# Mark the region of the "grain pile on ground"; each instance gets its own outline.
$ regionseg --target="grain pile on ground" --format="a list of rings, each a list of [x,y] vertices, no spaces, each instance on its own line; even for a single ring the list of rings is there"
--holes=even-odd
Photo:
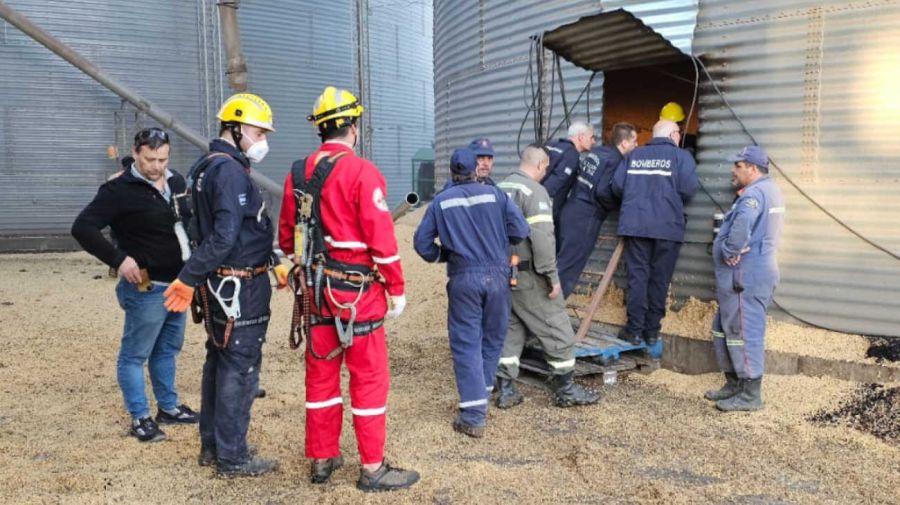
[[[765,349],[831,359],[873,363],[877,362],[889,366],[900,366],[900,339],[893,339],[877,350],[871,351],[872,342],[864,336],[841,333],[822,329],[805,327],[768,317]],[[717,307],[716,301],[704,302],[692,297],[678,307],[670,296],[668,313],[662,322],[662,332],[702,340],[712,340],[710,329]],[[625,324],[626,318],[623,291],[613,285],[604,297],[603,303],[593,320],[619,325]],[[569,305],[584,308],[591,302],[589,296],[576,294],[569,298]],[[579,317],[585,312],[576,308],[573,313]]]
[[[864,432],[869,433],[888,442],[896,445],[900,444],[900,387],[886,388],[877,384],[867,384],[860,387],[854,394],[853,398],[836,410],[820,412],[810,417],[810,421],[826,424],[845,424]]]
[[[355,488],[357,454],[349,415],[345,419],[342,447],[348,465],[335,473],[333,484],[317,489],[307,483],[303,448],[304,398],[302,354],[287,349],[290,296],[278,292],[273,301],[274,316],[262,366],[262,383],[269,395],[255,403],[249,438],[263,454],[277,456],[283,468],[276,474],[256,479],[223,480],[195,464],[199,443],[195,426],[166,428],[170,440],[154,445],[143,445],[127,436],[127,420],[115,379],[115,361],[122,320],[105,267],[83,253],[0,256],[0,478],[0,503],[92,504],[97,503],[343,504],[602,503],[682,504],[709,503],[767,504],[892,503],[900,502],[900,448],[843,425],[819,426],[804,420],[820,410],[837,408],[857,385],[839,380],[801,377],[768,377],[763,390],[768,408],[753,415],[719,413],[699,395],[720,383],[719,375],[685,376],[662,370],[647,376],[632,375],[611,388],[592,381],[605,395],[597,406],[565,410],[552,407],[545,391],[525,385],[526,403],[511,411],[490,410],[487,437],[479,442],[459,435],[449,429],[457,401],[447,340],[443,267],[418,261],[409,244],[418,214],[404,218],[398,229],[407,276],[410,304],[404,316],[388,325],[393,384],[388,407],[388,458],[422,472],[422,482],[406,493],[363,496]],[[191,324],[180,360],[177,381],[184,401],[198,407],[204,336],[200,327]]]

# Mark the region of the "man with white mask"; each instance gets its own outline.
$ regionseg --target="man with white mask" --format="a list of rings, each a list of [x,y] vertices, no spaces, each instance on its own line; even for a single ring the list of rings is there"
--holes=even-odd
[[[165,308],[174,312],[184,312],[194,302],[193,314],[202,318],[208,335],[206,361],[203,368],[200,422],[201,451],[198,462],[204,466],[216,465],[219,474],[230,476],[255,476],[270,472],[277,467],[276,461],[256,456],[246,441],[252,403],[257,394],[263,345],[270,314],[271,287],[266,273],[273,268],[280,288],[286,285],[288,269],[279,263],[272,250],[274,227],[266,211],[262,194],[249,177],[250,164],[261,162],[268,150],[266,135],[274,131],[272,110],[265,101],[253,94],[239,93],[226,100],[216,117],[221,121],[220,138],[210,141],[210,153],[200,158],[191,169],[189,179],[193,216],[188,231],[196,248],[166,292]]]

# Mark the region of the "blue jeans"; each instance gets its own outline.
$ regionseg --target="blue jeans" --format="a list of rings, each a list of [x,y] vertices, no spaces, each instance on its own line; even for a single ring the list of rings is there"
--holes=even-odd
[[[134,419],[151,415],[144,387],[144,364],[148,363],[151,382],[158,406],[162,409],[173,409],[179,404],[175,386],[176,358],[183,346],[186,314],[168,312],[163,305],[165,285],[153,284],[149,292],[139,292],[136,286],[121,279],[116,288],[117,299],[125,314],[124,330],[117,365],[117,378],[124,397],[125,406]]]

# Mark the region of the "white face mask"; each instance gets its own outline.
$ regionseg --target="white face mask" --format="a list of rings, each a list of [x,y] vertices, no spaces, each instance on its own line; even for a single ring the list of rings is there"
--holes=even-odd
[[[252,144],[245,152],[248,159],[253,163],[260,163],[266,156],[269,150],[268,144],[266,139],[262,139]]]

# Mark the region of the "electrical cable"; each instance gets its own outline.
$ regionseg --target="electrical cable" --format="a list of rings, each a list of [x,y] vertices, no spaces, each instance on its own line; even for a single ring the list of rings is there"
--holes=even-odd
[[[550,97],[550,101],[548,109],[548,113],[547,117],[549,122],[553,116],[553,108],[555,96],[555,82],[556,78],[555,69],[555,65],[559,59],[553,57],[550,64],[550,73],[551,77],[549,97]]]
[[[556,54],[554,59],[559,79],[561,99],[564,113],[565,113],[566,127],[568,128],[571,124],[569,120],[569,110],[566,101],[566,93],[564,85],[564,81],[560,62],[560,58],[558,54]],[[548,116],[552,118],[552,113]]]
[[[548,137],[548,140],[553,138],[553,137],[560,128],[565,121],[570,117],[571,112],[575,109],[582,99],[589,88],[593,80],[598,72],[594,71],[591,75],[588,81],[581,91],[576,100],[569,109],[563,118],[556,127],[550,134]]]
[[[806,199],[835,222],[855,236],[864,242],[877,249],[883,252],[894,259],[900,260],[900,255],[893,252],[869,239],[829,211],[805,191],[789,176],[770,157],[769,161],[784,179]],[[699,58],[695,56],[692,59],[699,63],[710,83],[725,105],[729,110],[734,118],[739,124],[744,132],[751,140],[755,145],[759,145],[756,139],[749,130],[725,97],[712,78],[707,68]]]
[[[770,157],[769,161],[787,182],[816,207],[840,225],[865,242],[882,251],[896,259],[900,259],[897,255],[875,243],[857,232],[826,209],[798,186]],[[760,145],[718,87],[703,62],[696,56],[691,56],[696,70],[698,62],[708,80],[718,95],[742,129],[755,145]],[[847,334],[848,332],[812,322],[798,315],[779,303],[773,295],[772,302],[778,309],[799,322],[811,327]],[[884,335],[866,334],[865,336],[889,340],[896,337]],[[724,211],[704,188],[704,191],[719,208]],[[695,101],[697,93],[698,86],[695,86]]]
[[[685,130],[689,126],[693,116],[698,97],[699,87],[699,71],[695,56],[690,59],[692,60],[695,72],[694,86],[693,96],[689,113],[685,122]],[[698,177],[698,185],[701,190],[718,209],[723,215],[726,211],[713,196]],[[682,133],[681,142],[683,147],[684,138],[686,134],[686,131]],[[707,251],[711,254],[711,250]]]
[[[540,46],[539,35],[531,37],[532,42],[529,47],[528,65],[523,84],[523,101],[526,107],[526,113],[521,123],[517,134],[516,147],[517,152],[521,157],[521,137],[530,114],[537,115],[535,107],[538,97],[535,89],[534,82],[533,68],[535,59],[533,59],[535,48]],[[531,95],[531,102],[529,103],[525,92],[530,89]]]

